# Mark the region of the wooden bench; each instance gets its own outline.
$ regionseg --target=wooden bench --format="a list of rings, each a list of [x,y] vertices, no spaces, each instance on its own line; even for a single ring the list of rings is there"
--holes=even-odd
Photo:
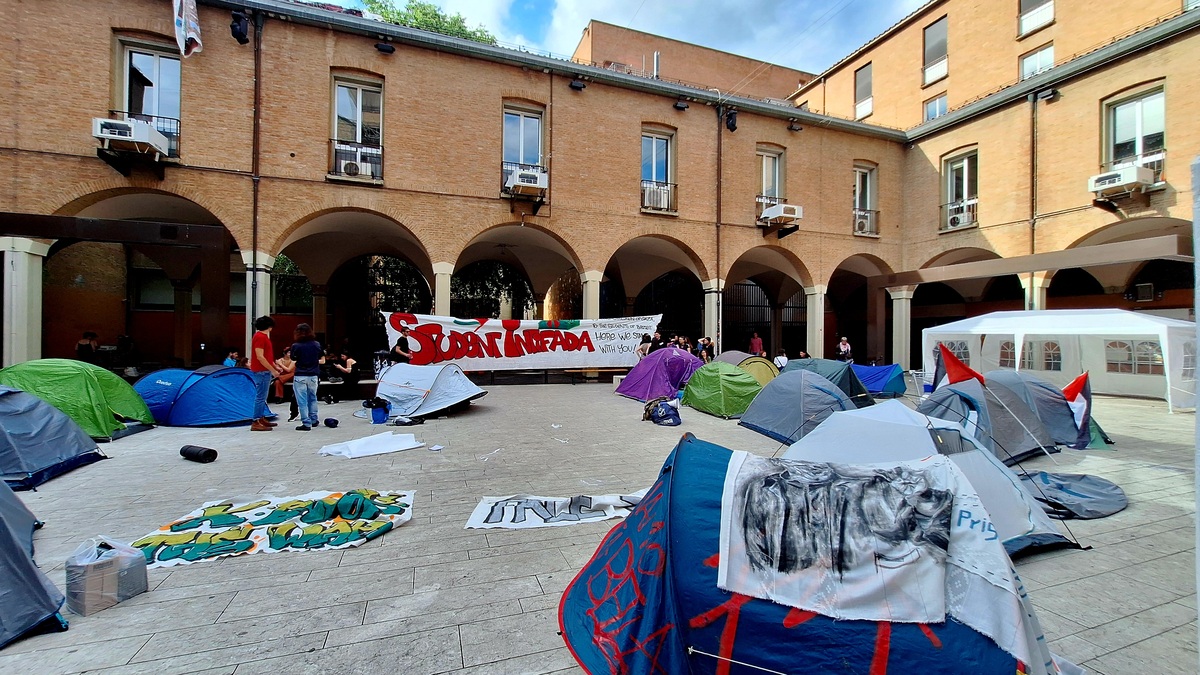
[[[572,385],[576,384],[576,379],[586,382],[593,379],[598,380],[601,373],[621,373],[622,376],[628,372],[629,368],[582,368],[580,369],[564,369],[562,372],[570,376]]]

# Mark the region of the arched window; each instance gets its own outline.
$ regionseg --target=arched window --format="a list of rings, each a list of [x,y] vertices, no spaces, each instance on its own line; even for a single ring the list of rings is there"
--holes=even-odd
[[[1055,341],[1045,341],[1042,346],[1042,370],[1049,371],[1062,371],[1062,356],[1059,343]]]
[[[1134,373],[1139,374],[1152,374],[1159,375],[1163,374],[1163,361],[1160,343],[1156,341],[1141,341],[1136,344],[1134,351]]]
[[[1133,373],[1133,366],[1132,347],[1129,342],[1123,341],[1108,341],[1105,346],[1106,364],[1106,371],[1114,373]]]
[[[970,355],[968,345],[966,341],[958,340],[952,341],[943,341],[938,343],[942,345],[965,364],[970,366]],[[933,356],[935,360],[938,358],[939,352],[935,347]]]
[[[1002,369],[1010,369],[1015,368],[1015,345],[1013,341],[1005,341],[1000,344],[998,367]]]
[[[1182,356],[1182,379],[1185,381],[1195,381],[1196,356],[1196,344],[1192,341],[1186,341],[1183,343]]]

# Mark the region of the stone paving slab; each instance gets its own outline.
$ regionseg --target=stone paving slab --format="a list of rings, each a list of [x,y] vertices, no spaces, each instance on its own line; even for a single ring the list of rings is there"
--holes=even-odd
[[[64,585],[63,561],[82,540],[99,533],[132,541],[212,500],[370,487],[414,491],[412,521],[359,548],[330,552],[262,554],[150,571],[151,591],[91,617],[70,616],[70,631],[30,637],[0,650],[0,673],[364,673],[495,674],[580,672],[557,634],[557,608],[562,592],[616,520],[530,530],[464,530],[465,519],[482,496],[521,493],[557,496],[629,492],[650,486],[681,433],[768,457],[782,451],[781,445],[729,422],[684,408],[681,428],[663,428],[640,421],[641,404],[613,395],[609,384],[498,386],[466,412],[402,430],[443,451],[420,449],[353,460],[317,456],[318,447],[382,431],[352,416],[353,402],[321,407],[320,417],[339,417],[342,426],[299,434],[285,424],[269,434],[233,429],[156,429],[103,446],[112,458],[72,472],[19,496],[48,525],[36,535],[37,559],[56,584]],[[1034,555],[1018,561],[1053,649],[1100,675],[1197,672],[1193,414],[1169,414],[1161,401],[1097,397],[1095,413],[1117,446],[1033,460],[1027,468],[1096,474],[1119,483],[1131,498],[1128,510],[1108,518],[1067,524],[1088,550],[1063,550]],[[213,464],[186,463],[176,453],[184,443],[214,447],[221,455]]]

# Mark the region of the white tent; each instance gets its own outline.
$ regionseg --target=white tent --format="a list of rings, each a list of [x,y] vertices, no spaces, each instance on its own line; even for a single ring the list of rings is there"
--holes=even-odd
[[[394,364],[384,369],[380,374],[376,395],[392,403],[392,415],[415,417],[425,416],[461,403],[483,397],[487,393],[470,381],[459,367],[453,364],[421,366],[405,364]]]
[[[922,352],[926,371],[934,369],[934,352],[939,341],[979,372],[1005,368],[1035,371],[1039,377],[1062,387],[1083,371],[1089,371],[1093,393],[1142,396],[1165,399],[1173,410],[1195,407],[1196,322],[1171,319],[1144,313],[1115,309],[999,311],[923,330]]]

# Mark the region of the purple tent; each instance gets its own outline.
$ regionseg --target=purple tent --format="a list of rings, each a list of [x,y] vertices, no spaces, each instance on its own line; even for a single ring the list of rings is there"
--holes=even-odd
[[[686,385],[692,374],[704,364],[699,358],[683,350],[672,347],[667,347],[653,352],[641,360],[628,374],[617,389],[616,393],[644,402],[662,396],[674,396]]]

